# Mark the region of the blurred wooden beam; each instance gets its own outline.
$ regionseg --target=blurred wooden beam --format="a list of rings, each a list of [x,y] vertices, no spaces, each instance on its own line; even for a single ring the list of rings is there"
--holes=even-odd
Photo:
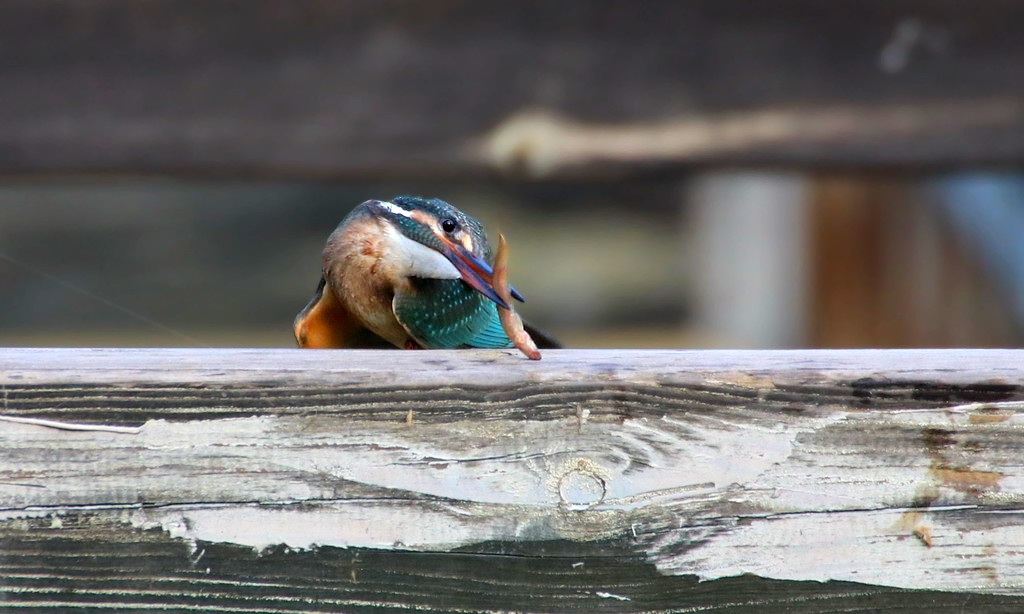
[[[199,173],[217,176],[314,177],[491,174],[497,169],[541,175],[601,175],[698,163],[754,163],[816,165],[905,165],[1024,161],[1023,40],[1006,25],[1024,22],[1024,4],[1008,1],[873,0],[842,4],[792,0],[766,4],[736,0],[593,2],[588,0],[530,1],[497,4],[455,0],[353,2],[257,0],[185,3],[168,0],[13,0],[0,4],[0,173]]]

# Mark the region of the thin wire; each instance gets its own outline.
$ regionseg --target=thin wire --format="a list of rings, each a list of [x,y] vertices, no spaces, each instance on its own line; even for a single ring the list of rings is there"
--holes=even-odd
[[[165,325],[140,313],[116,303],[87,289],[65,280],[17,259],[0,251],[0,258],[26,270],[49,280],[68,290],[78,293],[161,331],[203,348],[210,348],[210,346],[186,334]]]

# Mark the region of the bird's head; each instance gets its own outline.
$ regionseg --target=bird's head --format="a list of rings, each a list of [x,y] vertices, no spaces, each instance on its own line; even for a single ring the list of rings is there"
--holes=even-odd
[[[398,257],[406,261],[406,269],[410,275],[429,278],[462,279],[470,286],[497,304],[507,308],[507,303],[497,295],[493,286],[493,270],[490,263],[491,250],[481,223],[443,200],[406,196],[398,196],[389,201],[370,200],[359,205],[380,221],[391,235]],[[521,302],[524,298],[512,288],[512,296]]]

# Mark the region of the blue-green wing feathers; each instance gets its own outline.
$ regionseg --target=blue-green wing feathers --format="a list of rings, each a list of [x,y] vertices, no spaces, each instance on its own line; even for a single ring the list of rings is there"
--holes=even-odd
[[[487,322],[486,326],[470,339],[465,345],[469,347],[480,348],[505,348],[512,347],[513,344],[504,331],[499,318],[496,305],[492,303],[488,304],[491,316]]]
[[[393,309],[397,318],[415,340],[426,348],[439,349],[452,349],[464,347],[489,348],[503,348],[513,346],[502,329],[496,306],[460,280],[416,279],[411,292],[396,294],[393,303]]]

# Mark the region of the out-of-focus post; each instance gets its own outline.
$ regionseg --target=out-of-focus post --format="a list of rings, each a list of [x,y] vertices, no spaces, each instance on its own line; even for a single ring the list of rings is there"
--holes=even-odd
[[[712,335],[710,342],[716,345],[775,348],[797,347],[806,342],[808,291],[808,221],[807,182],[804,176],[794,173],[728,171],[706,173],[695,178],[686,189],[686,200],[691,206],[692,232],[687,253],[694,260],[695,318],[699,326]]]

